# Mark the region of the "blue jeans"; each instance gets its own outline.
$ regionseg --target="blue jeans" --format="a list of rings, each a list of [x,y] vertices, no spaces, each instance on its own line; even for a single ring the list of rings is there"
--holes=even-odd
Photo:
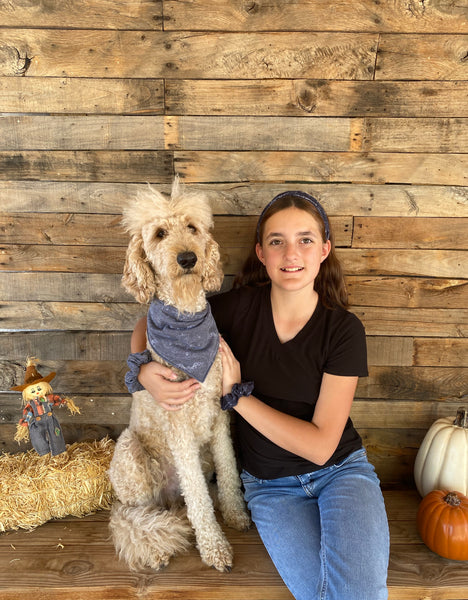
[[[297,600],[384,600],[388,597],[386,584],[389,552],[388,522],[379,482],[363,448],[350,454],[343,462],[308,474],[269,480],[257,479],[245,471],[241,475],[245,490],[245,498],[261,538],[283,580]]]

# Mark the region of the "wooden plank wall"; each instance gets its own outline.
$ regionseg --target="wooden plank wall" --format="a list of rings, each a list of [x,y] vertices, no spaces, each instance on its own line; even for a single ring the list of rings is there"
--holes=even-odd
[[[451,415],[467,399],[466,282],[468,139],[468,2],[415,0],[384,2],[374,0],[256,1],[246,0],[85,0],[12,0],[0,3],[0,449],[18,451],[12,439],[20,411],[20,396],[8,390],[23,379],[22,367],[28,354],[41,358],[40,371],[57,370],[53,391],[74,395],[83,412],[79,417],[60,412],[67,442],[118,434],[127,422],[130,398],[123,385],[130,331],[142,310],[119,286],[127,239],[118,222],[121,209],[147,181],[167,190],[174,174],[208,193],[216,216],[216,236],[221,244],[228,287],[246,252],[256,214],[275,193],[297,187],[318,196],[331,216],[355,311],[364,322],[368,336],[370,376],[359,384],[353,415],[385,486],[411,485],[414,455],[428,426],[439,416]]]

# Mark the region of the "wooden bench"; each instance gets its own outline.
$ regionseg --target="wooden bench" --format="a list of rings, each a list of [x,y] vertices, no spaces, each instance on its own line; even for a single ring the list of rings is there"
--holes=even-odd
[[[132,572],[116,557],[108,530],[108,511],[80,519],[68,518],[47,523],[31,532],[19,531],[0,535],[0,600],[19,600],[29,596],[35,600],[113,600],[143,598],[147,600],[290,600],[292,596],[281,581],[254,528],[243,534],[226,530],[235,552],[234,568],[230,574],[222,574],[202,564],[197,551],[193,548],[188,554],[173,559],[169,566],[161,572]],[[432,553],[421,541],[416,530],[415,517],[420,498],[416,491],[385,491],[391,536],[391,555],[388,582],[390,600],[462,600],[468,598],[468,563],[447,560]]]

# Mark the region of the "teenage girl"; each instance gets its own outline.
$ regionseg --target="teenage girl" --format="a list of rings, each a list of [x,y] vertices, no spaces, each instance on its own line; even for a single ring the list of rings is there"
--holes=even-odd
[[[306,193],[293,191],[279,194],[265,207],[258,220],[255,244],[232,291],[209,298],[211,309],[222,337],[220,342],[223,364],[223,403],[236,412],[237,441],[246,500],[259,533],[277,569],[296,600],[383,600],[387,598],[386,584],[389,548],[388,522],[378,479],[349,416],[359,376],[367,376],[367,360],[364,328],[358,318],[347,310],[347,296],[341,267],[336,256],[328,216],[316,199]],[[192,396],[199,385],[195,378],[176,383],[171,368],[152,362],[141,366],[138,380],[166,410],[179,410]],[[142,352],[146,346],[146,318],[136,325],[132,340],[132,352]]]

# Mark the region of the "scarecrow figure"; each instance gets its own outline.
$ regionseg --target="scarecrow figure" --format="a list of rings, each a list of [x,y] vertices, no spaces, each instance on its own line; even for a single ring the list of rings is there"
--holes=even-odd
[[[72,399],[53,394],[49,383],[57,374],[53,372],[44,377],[36,370],[37,359],[28,358],[25,375],[24,384],[10,389],[17,391],[21,391],[23,399],[23,415],[18,424],[14,440],[19,442],[31,440],[32,445],[40,456],[50,453],[52,457],[66,451],[66,446],[59,423],[53,413],[53,407],[66,405],[72,414],[79,413],[79,409],[75,404]]]

